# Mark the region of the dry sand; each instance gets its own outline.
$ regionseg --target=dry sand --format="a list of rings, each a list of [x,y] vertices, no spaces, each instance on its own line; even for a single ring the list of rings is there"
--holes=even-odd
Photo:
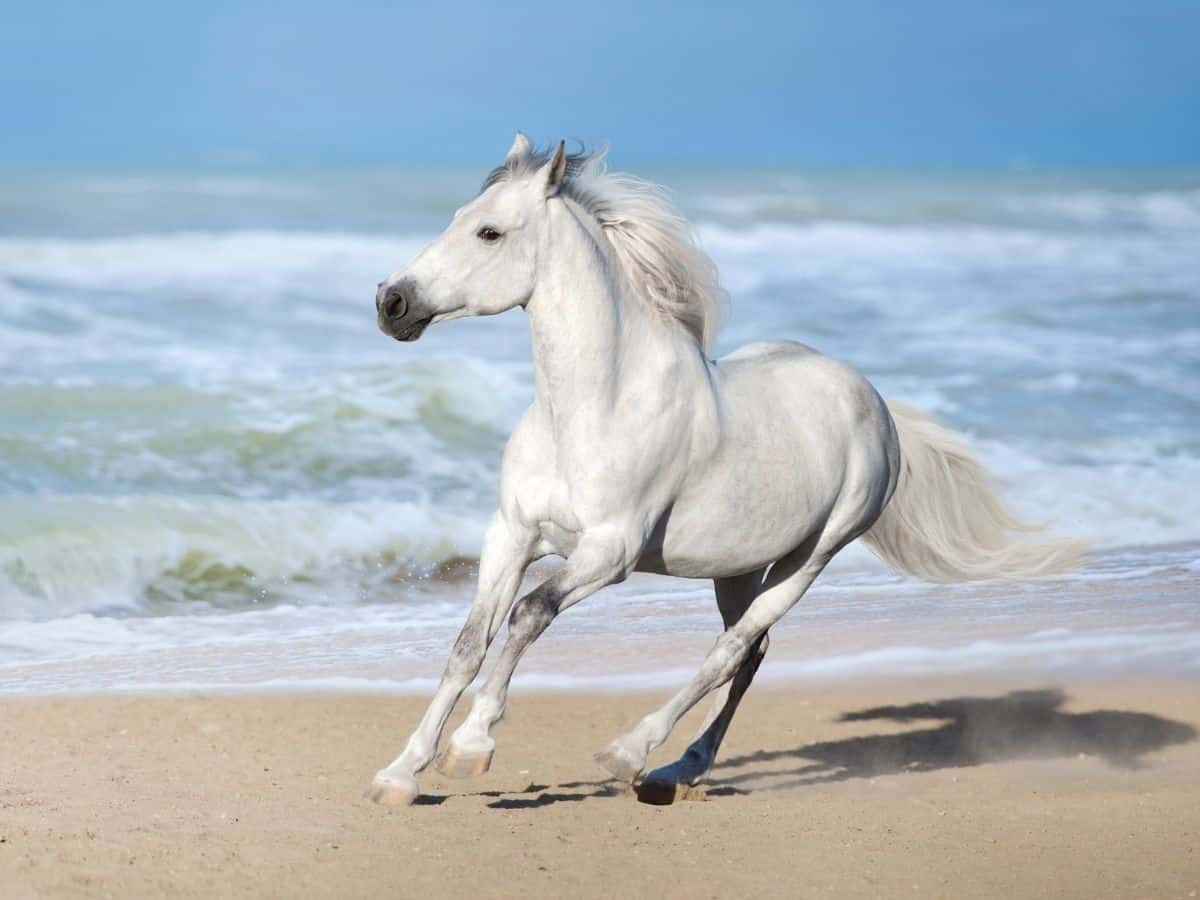
[[[1132,681],[1067,684],[1065,701],[1029,682],[893,681],[886,683],[753,691],[735,721],[707,800],[650,807],[606,785],[590,754],[659,700],[654,694],[514,696],[491,774],[474,781],[450,781],[430,771],[421,783],[428,795],[413,808],[383,809],[359,799],[374,770],[393,756],[423,704],[418,697],[311,695],[60,698],[0,701],[0,898],[30,897],[839,897],[1196,897],[1200,887],[1200,748],[1191,725],[1200,721],[1200,683]]]

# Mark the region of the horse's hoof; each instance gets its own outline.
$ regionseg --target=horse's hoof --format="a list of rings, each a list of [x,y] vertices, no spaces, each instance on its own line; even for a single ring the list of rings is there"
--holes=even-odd
[[[452,747],[438,760],[437,768],[443,775],[453,778],[466,778],[477,777],[485,773],[489,770],[494,754],[493,750],[471,753],[454,751]]]
[[[642,767],[626,757],[624,753],[615,745],[611,745],[602,752],[595,754],[594,759],[597,764],[618,780],[627,783],[633,783],[641,772]]]
[[[633,787],[639,802],[654,805],[670,805],[676,802],[687,800],[702,801],[707,799],[707,790],[704,786],[653,780],[644,780]]]
[[[415,801],[419,794],[418,784],[415,778],[404,773],[392,773],[380,772],[374,778],[371,785],[364,793],[365,798],[382,805],[395,806],[405,806],[410,805]]]

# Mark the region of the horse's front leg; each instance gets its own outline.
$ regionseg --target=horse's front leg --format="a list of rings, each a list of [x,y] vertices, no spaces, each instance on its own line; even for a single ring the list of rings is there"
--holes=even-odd
[[[426,712],[401,753],[390,765],[377,773],[365,796],[379,803],[401,805],[412,803],[419,793],[415,775],[432,762],[446,721],[462,693],[477,675],[491,643],[508,613],[530,558],[535,535],[507,522],[503,513],[497,513],[488,530],[481,558],[476,597],[449,656],[441,681]]]
[[[559,571],[520,600],[512,611],[507,639],[501,653],[481,690],[476,695],[469,715],[451,737],[449,749],[439,768],[445,774],[460,778],[486,772],[496,745],[489,731],[504,715],[510,681],[522,654],[546,629],[558,614],[603,587],[623,580],[635,566],[640,545],[614,532],[587,533]]]

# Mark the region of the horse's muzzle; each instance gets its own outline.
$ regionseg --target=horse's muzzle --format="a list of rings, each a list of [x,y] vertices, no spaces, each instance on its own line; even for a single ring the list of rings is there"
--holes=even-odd
[[[400,341],[410,342],[418,338],[435,314],[425,310],[419,300],[415,285],[407,279],[403,279],[393,284],[381,283],[377,291],[376,300],[378,326],[383,333]]]

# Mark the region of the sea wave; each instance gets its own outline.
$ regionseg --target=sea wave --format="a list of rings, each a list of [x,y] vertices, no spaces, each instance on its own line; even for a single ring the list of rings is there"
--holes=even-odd
[[[132,235],[0,236],[0,619],[37,619],[82,612],[127,614],[293,602],[390,590],[457,557],[474,557],[495,497],[501,446],[533,390],[527,328],[519,314],[433,329],[418,345],[400,347],[376,332],[372,299],[376,282],[415,253],[437,228],[388,220],[395,233],[373,230],[362,216],[325,232],[312,227],[320,218],[291,205],[299,194],[320,207],[353,181],[163,179],[100,179],[82,187],[100,219],[114,198],[135,198],[174,220]],[[1200,538],[1200,460],[1197,378],[1200,193],[1193,185],[1056,187],[861,178],[848,189],[803,178],[754,177],[725,190],[712,181],[692,194],[700,239],[719,265],[735,302],[720,352],[765,336],[794,336],[857,366],[891,399],[912,401],[967,432],[1022,515],[1107,547]],[[185,205],[193,195],[238,198],[305,225],[202,230]],[[363,209],[379,207],[375,180],[356,181]],[[870,567],[867,555],[852,549],[833,569]],[[440,222],[448,206],[431,194]]]
[[[370,496],[475,503],[493,496],[496,463],[504,441],[530,394],[526,369],[469,358],[451,357],[415,361],[403,367],[354,367],[334,373],[279,379],[246,379],[196,387],[168,382],[32,384],[0,385],[0,417],[8,426],[0,435],[0,490],[136,493],[168,490],[277,498],[302,495],[339,499]]]
[[[1010,197],[1001,200],[1001,206],[1026,220],[1046,224],[1071,225],[1110,229],[1191,233],[1200,232],[1200,190],[1158,190],[1138,191],[1081,190],[1070,192],[1056,192]]]
[[[1181,174],[1174,185],[1129,175],[1106,185],[1071,178],[1013,174],[998,178],[959,176],[909,176],[830,174],[823,178],[794,174],[779,173],[732,180],[720,186],[707,179],[696,185],[685,183],[680,198],[694,218],[738,228],[767,223],[802,224],[829,222],[875,226],[988,226],[1049,231],[1174,232],[1200,230],[1200,182],[1195,173]]]
[[[307,284],[329,302],[347,298],[347,287],[360,272],[370,288],[380,277],[413,256],[432,234],[423,236],[356,233],[259,230],[210,231],[183,231],[91,238],[0,237],[0,274],[19,285],[90,291],[104,290],[131,291],[160,290],[167,297],[208,285],[221,288],[212,298],[233,309],[250,302],[287,301],[278,288]]]
[[[1200,344],[1200,323],[1194,313],[1200,263],[1192,234],[1067,233],[992,225],[882,224],[816,221],[731,226],[702,221],[697,228],[734,299],[725,347],[769,333],[793,334],[876,371],[895,360],[911,371],[930,371],[933,348],[963,370],[968,363],[1030,366],[1032,376],[1044,376],[1045,361],[1054,353],[1077,371],[1100,367],[1112,356],[1165,386]],[[375,282],[413,254],[429,236],[239,231],[161,234],[84,240],[0,238],[0,380],[141,377],[199,382],[242,377],[283,378],[340,356],[384,364],[397,360],[394,348],[375,332],[372,298]],[[480,323],[456,323],[445,335],[436,330],[417,348],[405,348],[409,358],[453,341],[467,356],[527,362],[528,338],[518,315]],[[1161,373],[1151,363],[1163,351],[1170,366]]]
[[[1095,192],[1007,197],[1002,204],[1015,209],[1062,211],[1083,221],[1161,218],[1162,227],[1136,232],[1094,229],[1074,232],[1043,228],[1036,222],[883,222],[831,216],[784,220],[756,217],[742,224],[702,218],[694,222],[704,243],[722,267],[750,262],[769,279],[810,264],[820,271],[839,271],[847,260],[899,265],[918,278],[923,272],[952,270],[965,264],[1004,264],[1018,271],[1033,265],[1092,269],[1117,275],[1133,266],[1142,273],[1194,275],[1200,265],[1189,250],[1200,228],[1199,191],[1137,195]],[[378,279],[413,257],[437,230],[388,235],[372,232],[237,229],[217,231],[177,231],[83,238],[0,236],[0,299],[10,308],[45,291],[82,292],[160,293],[164,302],[205,292],[211,302],[232,310],[288,303],[300,297],[363,305]]]
[[[320,499],[320,490],[299,487],[282,499],[195,494],[0,495],[0,619],[41,620],[70,614],[165,615],[184,609],[232,609],[284,603],[355,603],[408,596],[471,573],[493,505],[497,461],[469,458],[479,475],[468,480],[463,469],[447,468],[443,499],[431,498],[432,475],[425,471],[379,483],[392,493],[373,500],[346,495],[346,486],[336,479],[329,499]],[[1194,460],[1165,461],[1157,465],[1048,465],[1032,454],[985,442],[979,452],[998,476],[1001,492],[1025,519],[1046,524],[1050,534],[1088,539],[1094,549],[1160,545],[1195,539],[1200,499],[1179,485],[1200,483],[1200,463]],[[830,589],[862,594],[903,590],[891,578],[873,586],[883,564],[857,543],[840,554],[830,567]]]
[[[954,302],[975,301],[1004,306],[1023,303],[1021,296],[998,296],[990,285],[970,284],[983,272],[994,270],[1019,290],[1031,273],[1052,280],[1048,286],[1059,293],[1082,272],[1104,281],[1096,285],[1109,294],[1115,288],[1153,284],[1156,290],[1192,291],[1200,274],[1200,263],[1194,252],[1196,234],[1065,233],[999,225],[879,224],[826,220],[803,224],[779,223],[734,227],[713,223],[699,223],[697,230],[703,245],[720,263],[723,279],[733,292],[758,292],[782,278],[803,279],[817,291],[852,286],[896,307],[914,310],[922,306],[940,310],[953,322],[954,307],[947,295],[927,288],[949,280],[962,281],[968,293],[955,295]]]
[[[424,573],[457,556],[474,557],[495,497],[501,446],[533,391],[526,330],[519,317],[454,325],[402,350],[375,332],[370,293],[382,271],[420,245],[421,237],[247,231],[68,240],[0,238],[0,614],[2,618],[35,618],[83,611],[154,612],[189,603],[233,607],[334,593],[353,598],[377,583],[361,572]],[[915,402],[968,432],[1020,513],[1059,532],[1110,546],[1189,540],[1200,536],[1200,493],[1179,488],[1200,482],[1193,355],[1200,342],[1200,323],[1182,300],[1151,307],[1140,292],[1177,290],[1185,302],[1200,282],[1200,260],[1185,241],[1037,232],[1029,229],[816,222],[702,227],[699,232],[742,300],[727,346],[775,333],[801,337],[861,365],[888,398]],[[834,567],[874,565],[864,551],[850,550]],[[1069,303],[1063,284],[1082,281]]]
[[[0,498],[0,619],[48,619],[87,612],[114,615],[177,611],[181,608],[233,608],[282,602],[348,603],[398,594],[419,579],[454,573],[456,564],[477,556],[486,518],[473,512],[430,508],[414,503],[374,502],[324,503],[312,500],[254,501],[215,497],[151,495],[131,497],[49,496]]]

